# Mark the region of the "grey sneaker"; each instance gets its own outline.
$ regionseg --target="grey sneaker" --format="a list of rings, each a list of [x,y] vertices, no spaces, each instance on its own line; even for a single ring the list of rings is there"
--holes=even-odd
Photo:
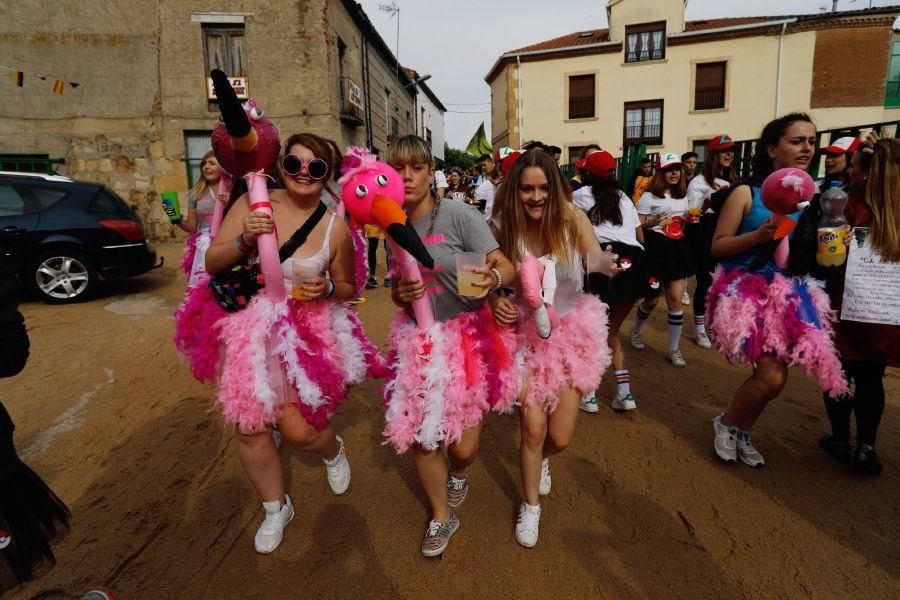
[[[466,497],[469,487],[468,477],[457,478],[452,475],[450,475],[447,482],[448,494],[448,505],[452,508],[458,508],[462,504]]]
[[[764,458],[752,444],[750,440],[751,435],[749,431],[740,430],[737,443],[737,456],[744,464],[756,468],[764,467],[765,463]]]
[[[630,342],[632,346],[636,349],[641,350],[645,348],[645,344],[641,332],[636,330],[632,329],[630,335]]]
[[[735,427],[730,427],[722,423],[722,418],[726,413],[722,413],[713,420],[715,435],[714,448],[718,456],[724,461],[728,463],[735,463],[737,459],[737,443],[738,429]]]
[[[681,368],[682,367],[686,367],[686,363],[680,351],[680,350],[669,351],[668,357],[673,366]]]
[[[422,543],[421,551],[425,557],[434,557],[443,553],[447,547],[452,536],[459,527],[460,522],[456,514],[452,510],[450,516],[447,521],[442,522],[435,520],[431,520]]]

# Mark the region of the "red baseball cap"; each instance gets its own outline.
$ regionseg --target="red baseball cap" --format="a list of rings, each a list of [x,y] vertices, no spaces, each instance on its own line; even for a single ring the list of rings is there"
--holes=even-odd
[[[514,164],[522,154],[522,152],[518,150],[514,150],[508,154],[502,160],[500,164],[500,171],[503,176],[507,174]]]
[[[599,177],[614,177],[616,169],[616,159],[607,151],[600,150],[589,154],[586,158],[576,161],[575,165],[577,168],[586,170],[592,174]]]
[[[494,151],[493,156],[493,160],[495,163],[499,163],[511,153],[513,149],[509,147],[502,147]]]
[[[837,155],[851,153],[855,152],[860,144],[859,138],[849,137],[842,137],[835,140],[828,146],[821,149],[821,152],[829,154]]]
[[[730,136],[723,134],[715,137],[708,142],[707,146],[708,152],[716,152],[725,151],[734,148],[735,144]]]

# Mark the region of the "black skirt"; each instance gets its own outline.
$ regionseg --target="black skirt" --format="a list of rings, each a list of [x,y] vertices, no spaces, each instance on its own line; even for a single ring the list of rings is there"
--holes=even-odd
[[[34,578],[35,569],[43,563],[54,563],[54,556],[49,543],[58,533],[58,524],[65,528],[70,514],[68,508],[30,468],[19,460],[14,448],[12,440],[14,425],[5,408],[0,403],[0,558],[0,594]]]
[[[717,225],[718,219],[718,215],[714,213],[707,213],[702,215],[699,223],[689,225],[686,230],[686,236],[690,243],[691,250],[695,261],[696,272],[702,271],[711,272],[715,269],[717,259],[713,255],[711,251],[711,246]]]
[[[648,272],[651,277],[655,278],[664,284],[681,279],[687,278],[695,274],[697,267],[688,236],[676,240],[651,230],[646,230],[645,235],[646,259]]]
[[[611,278],[598,273],[589,273],[587,291],[598,296],[607,304],[611,306],[625,302],[632,302],[658,292],[651,287],[650,277],[647,272],[646,265],[645,252],[640,248],[619,242],[600,242],[601,249],[612,245],[612,251],[619,256],[620,265],[624,259],[631,262],[631,267]]]

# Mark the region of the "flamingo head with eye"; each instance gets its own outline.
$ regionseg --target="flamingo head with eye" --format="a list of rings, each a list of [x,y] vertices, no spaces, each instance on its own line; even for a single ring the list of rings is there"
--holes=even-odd
[[[339,180],[342,186],[342,199],[348,213],[357,223],[377,225],[397,244],[408,252],[428,268],[433,268],[433,261],[402,208],[405,194],[404,186],[401,176],[391,167],[385,163],[377,161],[377,157],[364,148],[350,147],[344,157],[342,167],[343,176]]]

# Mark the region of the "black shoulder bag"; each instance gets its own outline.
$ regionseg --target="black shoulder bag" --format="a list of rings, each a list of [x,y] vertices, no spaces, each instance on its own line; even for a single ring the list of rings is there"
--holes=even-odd
[[[212,277],[208,285],[219,305],[227,312],[236,312],[246,307],[250,301],[265,285],[261,271],[258,263],[247,264],[241,263]],[[323,217],[327,208],[325,204],[320,202],[316,209],[303,225],[279,248],[279,257],[281,264],[292,256],[297,249],[304,244],[309,235]]]

